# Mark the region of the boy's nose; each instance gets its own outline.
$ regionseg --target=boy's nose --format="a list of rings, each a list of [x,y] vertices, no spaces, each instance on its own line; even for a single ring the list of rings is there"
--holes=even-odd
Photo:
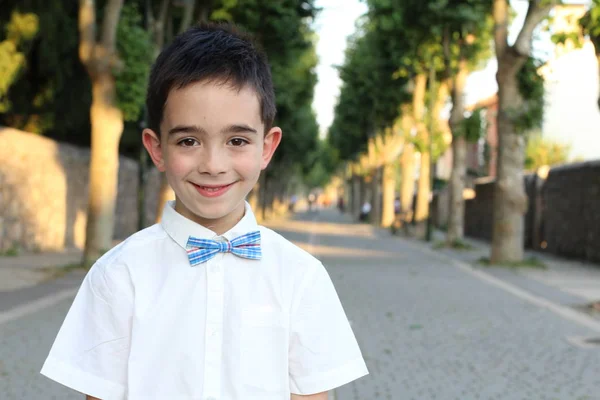
[[[211,175],[218,175],[226,172],[228,163],[226,154],[224,154],[218,150],[210,150],[204,153],[203,159],[199,166],[200,173]]]

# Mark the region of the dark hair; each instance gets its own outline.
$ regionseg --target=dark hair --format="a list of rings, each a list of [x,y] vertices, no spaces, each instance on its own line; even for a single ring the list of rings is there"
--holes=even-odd
[[[179,35],[160,53],[151,69],[148,86],[146,101],[149,128],[159,133],[166,101],[171,90],[182,88],[192,83],[203,81],[211,81],[230,86],[238,90],[248,85],[256,91],[260,104],[261,119],[267,131],[272,127],[276,112],[274,91],[270,69],[266,55],[248,34],[229,24],[212,24],[204,23],[191,28]]]

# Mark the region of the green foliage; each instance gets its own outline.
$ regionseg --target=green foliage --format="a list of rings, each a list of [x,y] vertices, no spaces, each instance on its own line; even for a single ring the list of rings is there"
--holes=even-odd
[[[134,121],[138,119],[144,104],[147,81],[152,60],[153,48],[150,33],[142,25],[142,17],[136,6],[130,3],[123,6],[117,30],[117,50],[123,66],[115,71],[118,107],[122,110],[125,121]]]
[[[592,0],[592,3],[587,13],[581,18],[579,22],[581,27],[584,34],[589,36],[596,49],[596,53],[600,53],[600,0]]]
[[[318,61],[315,48],[315,39],[311,24],[318,11],[314,4],[314,0],[282,0],[277,2],[253,0],[220,0],[211,12],[211,19],[232,21],[253,34],[267,53],[271,67],[276,96],[277,114],[275,124],[281,127],[284,133],[283,139],[267,172],[267,177],[282,178],[297,170],[293,167],[298,164],[305,175],[314,167],[310,156],[317,151],[319,129],[312,106],[314,90],[317,80],[315,69]]]
[[[527,140],[525,164],[525,170],[535,170],[542,166],[548,165],[550,166],[563,164],[569,161],[570,146],[566,144],[548,139],[543,137],[540,132],[538,132],[528,135]]]
[[[541,61],[530,56],[517,75],[518,86],[520,94],[525,102],[520,110],[511,110],[514,114],[513,120],[517,132],[524,133],[533,129],[541,127],[543,121],[544,111],[544,77],[537,72],[541,65]]]
[[[480,108],[473,111],[470,116],[466,118],[462,121],[459,134],[464,134],[466,141],[470,143],[475,143],[486,136],[487,130],[487,122],[483,115],[484,110]]]
[[[30,41],[34,39],[39,29],[39,21],[37,15],[30,13],[21,13],[17,11],[13,11],[9,22],[6,27],[6,39],[0,42],[0,112],[7,112],[11,104],[7,95],[9,89],[14,82],[18,78],[19,74],[26,65],[26,52],[30,46],[28,46]]]
[[[327,141],[319,140],[316,150],[311,153],[308,158],[308,164],[312,166],[305,175],[305,183],[309,188],[325,186],[329,181],[335,170],[338,165],[338,152],[336,148],[331,147]]]
[[[89,112],[91,101],[91,87],[87,73],[80,63],[78,55],[78,30],[77,26],[78,6],[77,2],[64,2],[60,0],[29,0],[25,2],[12,1],[13,5],[0,8],[0,26],[8,25],[13,11],[36,14],[39,22],[39,32],[32,41],[28,42],[28,50],[24,52],[27,61],[21,72],[10,87],[7,96],[11,104],[10,111],[0,115],[0,124],[42,134],[57,140],[88,147],[91,136],[82,133],[89,132]]]
[[[284,138],[268,171],[269,176],[282,178],[295,173],[309,174],[314,164],[323,163],[323,171],[331,171],[330,158],[320,148],[318,136],[319,129],[312,106],[313,94],[317,79],[315,71],[317,60],[312,22],[318,11],[313,0],[283,0],[275,2],[259,0],[215,0],[211,2],[196,2],[196,12],[203,11],[214,20],[230,20],[253,34],[265,49],[272,67],[278,113],[275,122],[284,130]],[[39,34],[30,42],[31,48],[17,48],[15,52],[23,54],[21,68],[5,96],[12,102],[10,112],[0,114],[0,124],[41,133],[52,138],[82,146],[89,146],[91,87],[89,77],[79,61],[78,50],[78,2],[58,0],[5,0],[0,10],[0,26],[8,26],[13,11],[36,14],[39,19]],[[142,9],[151,4],[156,17],[161,1],[132,0],[125,2],[118,27],[117,48],[122,66],[115,70],[118,104],[123,111],[126,122],[120,150],[130,156],[137,153],[139,146],[139,128],[136,122],[143,105],[147,75],[153,53],[148,30],[142,25]],[[167,42],[178,29],[182,15],[182,2],[172,2],[165,31]],[[12,57],[5,56],[6,50],[0,45],[0,68],[4,67],[4,63],[16,64]],[[99,31],[106,1],[98,0]],[[7,81],[8,73],[0,69],[0,85]],[[1,41],[5,33],[0,32]]]
[[[334,120],[328,134],[328,140],[331,146],[339,150],[340,160],[349,160],[365,149],[369,136],[375,132],[393,124],[398,115],[398,105],[409,100],[409,95],[406,91],[407,78],[394,78],[394,71],[398,68],[394,61],[386,51],[384,44],[386,38],[370,26],[364,25],[358,33],[350,38],[346,52],[345,64],[339,68],[342,85],[337,103],[334,112]]]
[[[471,69],[483,67],[483,61],[491,56],[492,20],[490,16],[492,4],[489,0],[367,0],[369,11],[358,32],[349,41],[344,65],[340,69],[342,86],[328,138],[331,144],[340,151],[340,160],[350,160],[364,150],[369,136],[383,127],[390,126],[399,113],[399,106],[410,101],[412,88],[410,84],[415,75],[434,69],[437,79],[444,79],[446,72],[456,73],[460,57],[466,57]],[[432,157],[436,159],[443,154],[447,146],[440,129],[435,129],[432,135]],[[417,149],[424,150],[424,144],[419,137],[412,139]],[[444,53],[443,34],[449,35],[449,51]]]

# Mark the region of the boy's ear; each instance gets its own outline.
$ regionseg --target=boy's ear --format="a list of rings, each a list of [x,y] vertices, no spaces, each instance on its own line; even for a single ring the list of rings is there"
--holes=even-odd
[[[282,135],[282,130],[278,127],[273,127],[266,133],[264,138],[263,145],[262,159],[261,170],[264,170],[268,165],[274,153],[281,141]]]
[[[150,129],[147,128],[142,131],[142,141],[144,146],[148,152],[153,162],[157,168],[161,172],[165,172],[164,160],[160,138],[159,134]]]

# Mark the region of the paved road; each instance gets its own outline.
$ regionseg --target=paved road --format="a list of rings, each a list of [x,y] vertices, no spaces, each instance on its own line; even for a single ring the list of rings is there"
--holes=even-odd
[[[600,336],[598,321],[574,318],[559,308],[545,307],[501,286],[495,285],[452,263],[417,242],[393,238],[362,225],[352,224],[332,210],[315,215],[303,215],[296,221],[274,224],[274,228],[291,240],[311,251],[324,262],[335,284],[369,367],[370,375],[336,390],[336,400],[412,399],[469,400],[543,400],[600,400],[600,348],[579,348],[566,340],[572,336]],[[0,325],[0,400],[82,399],[78,395],[40,376],[38,371],[72,299],[68,298],[46,308]]]

